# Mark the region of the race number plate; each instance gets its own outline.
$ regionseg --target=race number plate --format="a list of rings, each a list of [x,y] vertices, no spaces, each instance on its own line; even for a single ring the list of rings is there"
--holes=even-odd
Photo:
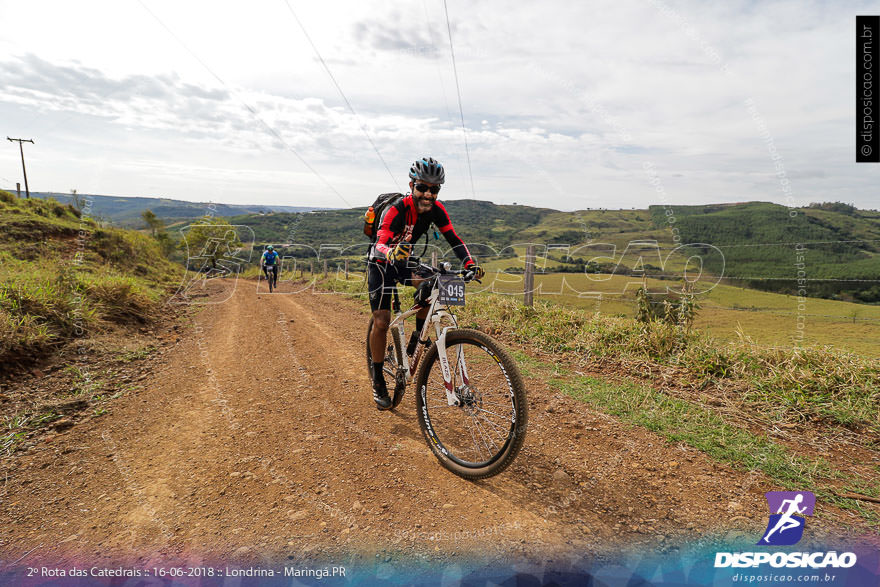
[[[438,283],[439,291],[438,303],[445,305],[457,305],[461,306],[465,305],[465,285],[464,280],[460,277],[452,275],[440,275]]]

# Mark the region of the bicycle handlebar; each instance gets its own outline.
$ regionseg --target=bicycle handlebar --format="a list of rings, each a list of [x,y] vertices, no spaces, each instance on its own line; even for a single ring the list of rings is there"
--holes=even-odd
[[[450,266],[452,265],[447,262],[440,263],[441,267],[435,267],[428,264],[422,263],[420,257],[414,256],[410,256],[409,259],[415,261],[418,268],[428,271],[435,275],[456,275],[461,277],[466,282],[474,281],[475,271],[468,269],[464,269],[452,271]],[[449,268],[443,267],[444,265],[449,266]],[[481,283],[480,279],[475,281]]]

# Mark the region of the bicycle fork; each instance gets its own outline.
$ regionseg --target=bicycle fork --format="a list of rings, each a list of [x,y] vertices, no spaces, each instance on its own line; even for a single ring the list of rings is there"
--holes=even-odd
[[[456,394],[454,386],[454,379],[455,373],[450,369],[449,360],[446,351],[446,338],[447,332],[451,329],[456,327],[447,325],[442,331],[439,336],[436,344],[444,382],[448,405],[451,406],[461,406],[461,398]],[[463,386],[469,386],[469,381],[464,358],[463,347],[459,343],[456,350],[456,370],[460,375]]]
[[[436,294],[432,300],[429,313],[430,319],[429,324],[434,324],[437,338],[436,345],[448,403],[449,406],[461,406],[461,397],[456,392],[454,382],[457,373],[461,379],[461,388],[468,388],[470,384],[462,345],[456,345],[455,362],[455,368],[451,368],[447,353],[446,338],[448,331],[459,328],[454,315],[442,310],[436,311]],[[418,344],[411,364],[405,351],[406,345],[403,318],[410,316],[412,311],[397,316],[393,321],[390,328],[395,341],[394,350],[398,367],[397,377],[403,372],[405,385],[412,381],[424,349],[423,344]],[[395,288],[392,303],[392,308],[396,314],[400,312],[399,299]],[[452,324],[441,328],[440,323],[444,317],[451,320]]]

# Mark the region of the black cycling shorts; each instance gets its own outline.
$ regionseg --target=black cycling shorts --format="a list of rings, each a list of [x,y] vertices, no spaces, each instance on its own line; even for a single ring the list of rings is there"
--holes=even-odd
[[[398,283],[408,286],[412,284],[414,273],[412,269],[408,267],[406,262],[400,262],[392,264],[369,261],[368,266],[368,278],[367,282],[371,309],[373,311],[380,310],[390,310],[394,287]],[[415,277],[422,277],[416,271]]]

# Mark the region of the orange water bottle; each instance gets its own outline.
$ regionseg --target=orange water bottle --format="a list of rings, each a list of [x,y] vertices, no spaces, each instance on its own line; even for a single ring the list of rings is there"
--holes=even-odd
[[[365,213],[364,218],[364,232],[366,236],[373,237],[373,223],[375,219],[375,213],[374,209],[371,205]]]

